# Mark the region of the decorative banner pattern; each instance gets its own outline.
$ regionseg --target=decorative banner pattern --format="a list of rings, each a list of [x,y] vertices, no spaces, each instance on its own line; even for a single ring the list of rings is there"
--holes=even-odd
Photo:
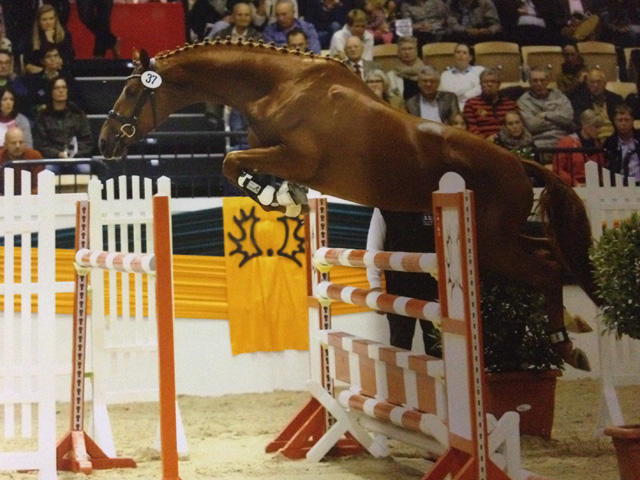
[[[280,213],[265,212],[251,199],[244,197],[228,197],[223,200],[223,209],[227,282],[228,315],[232,350],[233,355],[258,351],[308,350],[308,321],[305,264],[303,217],[289,218]]]

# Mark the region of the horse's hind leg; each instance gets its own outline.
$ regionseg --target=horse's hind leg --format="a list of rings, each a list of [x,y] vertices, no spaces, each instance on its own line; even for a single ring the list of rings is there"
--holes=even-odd
[[[528,285],[542,292],[545,297],[545,307],[549,320],[549,332],[552,342],[567,363],[579,369],[590,370],[589,362],[583,351],[574,348],[567,334],[564,322],[564,315],[561,266],[550,257],[550,252],[542,247],[545,242],[519,242],[514,239],[497,239],[493,236],[492,244],[500,245],[499,249],[488,249],[480,260],[480,265],[494,273],[514,281]],[[528,250],[522,243],[528,244],[534,250]]]

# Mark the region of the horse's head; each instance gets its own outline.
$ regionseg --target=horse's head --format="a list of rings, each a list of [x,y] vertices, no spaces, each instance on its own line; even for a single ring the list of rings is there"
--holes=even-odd
[[[127,147],[141,138],[158,125],[158,119],[156,105],[155,92],[162,82],[162,78],[155,71],[155,59],[151,59],[143,48],[139,53],[134,50],[133,57],[136,67],[130,76],[126,79],[124,88],[102,127],[99,139],[100,150],[105,158],[121,158],[126,152]]]

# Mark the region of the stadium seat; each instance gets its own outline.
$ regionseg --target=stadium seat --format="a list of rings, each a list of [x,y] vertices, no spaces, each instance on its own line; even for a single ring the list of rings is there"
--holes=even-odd
[[[491,67],[496,68],[501,71],[501,79],[505,82],[519,82],[522,78],[522,64],[520,48],[517,43],[498,41],[479,42],[474,46],[475,60],[475,64],[488,68]]]
[[[562,68],[561,66],[563,62],[562,49],[560,46],[550,46],[537,45],[533,46],[521,46],[521,51],[524,69],[526,78],[528,78],[528,73],[531,67],[538,66],[547,69],[551,73],[549,77],[551,81],[555,81]]]
[[[577,42],[577,47],[579,52],[583,57],[588,68],[598,68],[604,71],[608,81],[615,81],[619,80],[618,59],[615,45],[607,42],[591,41]]]
[[[423,45],[421,53],[424,64],[435,67],[441,72],[453,65],[453,56],[456,44],[455,42],[436,42]]]

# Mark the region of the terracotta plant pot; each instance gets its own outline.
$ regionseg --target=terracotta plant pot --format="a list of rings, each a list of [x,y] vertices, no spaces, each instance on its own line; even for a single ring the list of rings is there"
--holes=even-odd
[[[604,434],[611,437],[616,450],[620,480],[640,480],[640,425],[630,425],[628,426],[612,426],[604,429]]]
[[[486,410],[498,419],[508,411],[517,411],[520,415],[520,433],[550,439],[553,425],[555,402],[555,389],[558,376],[563,373],[559,370],[547,370],[539,372],[506,372],[502,373],[488,372],[486,376],[487,387],[485,390],[487,403]]]

